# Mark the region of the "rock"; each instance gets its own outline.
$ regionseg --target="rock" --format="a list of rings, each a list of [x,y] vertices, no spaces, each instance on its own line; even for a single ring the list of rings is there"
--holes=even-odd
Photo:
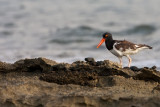
[[[11,64],[3,62],[0,61],[0,72],[10,72],[15,70],[15,67]]]
[[[157,86],[153,88],[153,92],[155,90],[160,91],[160,84],[157,85]]]
[[[96,73],[92,72],[92,73],[87,72],[83,72],[73,71],[75,72],[67,71],[62,71],[58,72],[52,72],[48,74],[44,74],[44,75],[40,77],[40,79],[48,82],[52,82],[57,83],[62,85],[67,84],[75,84],[85,86],[96,86],[96,85],[98,81],[98,77]]]
[[[156,70],[156,68],[158,67],[154,66],[150,69]]]
[[[89,62],[95,62],[94,58],[88,57],[84,59],[86,60],[84,61]]]
[[[89,58],[85,58],[85,61],[91,65],[96,65],[96,63],[94,59],[95,58],[87,57]]]
[[[32,72],[33,71],[37,71],[38,70],[42,72],[52,71],[52,66],[58,64],[56,62],[45,58],[37,58],[33,59],[27,59],[16,61],[13,65],[16,69],[16,71],[28,72],[31,71]]]
[[[138,74],[133,77],[136,79],[147,81],[154,81],[160,83],[160,72],[155,71],[151,69],[145,67],[145,68],[140,71],[141,73]]]
[[[141,70],[140,68],[139,70],[139,68],[135,66],[131,66],[130,68],[132,71],[136,71],[137,72]]]
[[[103,61],[97,61],[96,65],[98,66],[105,65]]]
[[[52,66],[52,71],[68,71],[71,65],[66,63],[60,63],[62,64],[57,64]]]
[[[115,67],[118,68],[116,67],[121,68],[123,67],[119,64],[120,63],[109,61],[110,60],[105,60],[103,61],[97,61],[96,65],[99,66],[104,66],[105,65],[107,67],[112,67],[110,68]]]
[[[135,67],[127,68],[123,68],[117,63],[108,60],[100,61],[95,62],[93,58],[85,58],[86,62],[84,61],[76,61],[71,64],[65,63],[58,63],[54,61],[44,58],[36,58],[32,59],[23,59],[11,64],[3,62],[0,62],[0,107],[44,107],[60,106],[69,107],[71,106],[76,107],[88,106],[99,107],[107,106],[112,107],[120,106],[118,107],[134,107],[143,106],[160,107],[160,87],[160,75],[156,68],[157,67],[148,68],[150,67],[140,68]]]

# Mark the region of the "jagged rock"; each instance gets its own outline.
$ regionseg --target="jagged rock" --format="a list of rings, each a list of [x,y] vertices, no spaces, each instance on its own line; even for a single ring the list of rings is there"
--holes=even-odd
[[[31,71],[30,72],[38,70],[44,72],[48,71],[52,71],[52,66],[58,64],[56,62],[45,58],[36,58],[34,59],[26,59],[17,61],[12,65],[15,67],[17,71],[27,72]]]
[[[91,65],[96,65],[96,63],[94,59],[95,58],[87,57],[89,58],[85,58],[85,61]]]
[[[159,107],[160,105],[160,82],[160,75],[156,68],[157,67],[148,68],[150,67],[140,68],[123,68],[117,63],[112,62],[108,60],[95,62],[93,58],[86,58],[86,62],[84,61],[76,61],[71,64],[65,63],[58,63],[54,61],[44,58],[36,58],[34,59],[25,59],[17,61],[13,64],[9,64],[4,62],[0,62],[0,107],[47,107],[58,106],[71,107],[69,106],[78,107],[86,106],[101,107],[105,106],[114,107],[118,106],[121,107],[146,107],[144,106]]]
[[[54,71],[69,71],[69,69],[71,65],[66,63],[62,63],[54,65],[52,67],[53,72]]]
[[[157,68],[158,67],[154,66],[150,69],[156,70]]]
[[[160,72],[150,69],[145,67],[145,68],[140,71],[141,73],[138,74],[133,77],[136,79],[147,81],[152,81],[159,82],[160,84]]]
[[[117,67],[115,68],[122,68],[121,64],[120,66],[119,63],[110,61],[109,60],[105,60],[103,61],[97,61],[97,66],[104,66],[113,68]]]
[[[16,70],[15,69],[15,67],[11,64],[3,62],[0,61],[0,72],[8,72]]]
[[[89,57],[84,59],[86,60],[84,61],[91,62],[95,62],[94,58]]]
[[[135,66],[131,66],[130,68],[132,71],[136,71],[137,72],[141,70],[140,68],[139,70],[139,68]]]

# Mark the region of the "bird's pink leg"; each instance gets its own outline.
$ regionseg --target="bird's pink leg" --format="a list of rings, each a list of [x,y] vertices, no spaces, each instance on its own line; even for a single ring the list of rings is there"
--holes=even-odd
[[[130,56],[128,54],[127,57],[129,60],[128,68],[129,67],[130,67],[132,60]]]
[[[122,57],[119,57],[120,64],[122,67]]]

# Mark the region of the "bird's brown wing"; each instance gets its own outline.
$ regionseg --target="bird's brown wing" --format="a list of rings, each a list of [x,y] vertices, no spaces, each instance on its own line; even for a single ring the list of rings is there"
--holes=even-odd
[[[116,40],[117,45],[116,43],[115,48],[119,50],[124,51],[128,49],[136,50],[136,44],[133,43],[125,40],[121,41]]]

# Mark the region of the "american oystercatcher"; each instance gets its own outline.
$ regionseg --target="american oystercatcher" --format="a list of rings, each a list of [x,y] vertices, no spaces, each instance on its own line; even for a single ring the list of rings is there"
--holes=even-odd
[[[130,55],[135,54],[139,51],[143,49],[152,49],[152,47],[144,44],[135,44],[131,42],[124,40],[113,40],[112,35],[112,34],[107,32],[102,35],[103,37],[99,44],[98,44],[97,48],[99,48],[101,44],[105,41],[106,48],[113,54],[118,57],[120,61],[120,65],[122,66],[122,57],[125,56],[127,57],[129,61],[128,66],[129,67],[130,67],[132,60],[130,56]]]

